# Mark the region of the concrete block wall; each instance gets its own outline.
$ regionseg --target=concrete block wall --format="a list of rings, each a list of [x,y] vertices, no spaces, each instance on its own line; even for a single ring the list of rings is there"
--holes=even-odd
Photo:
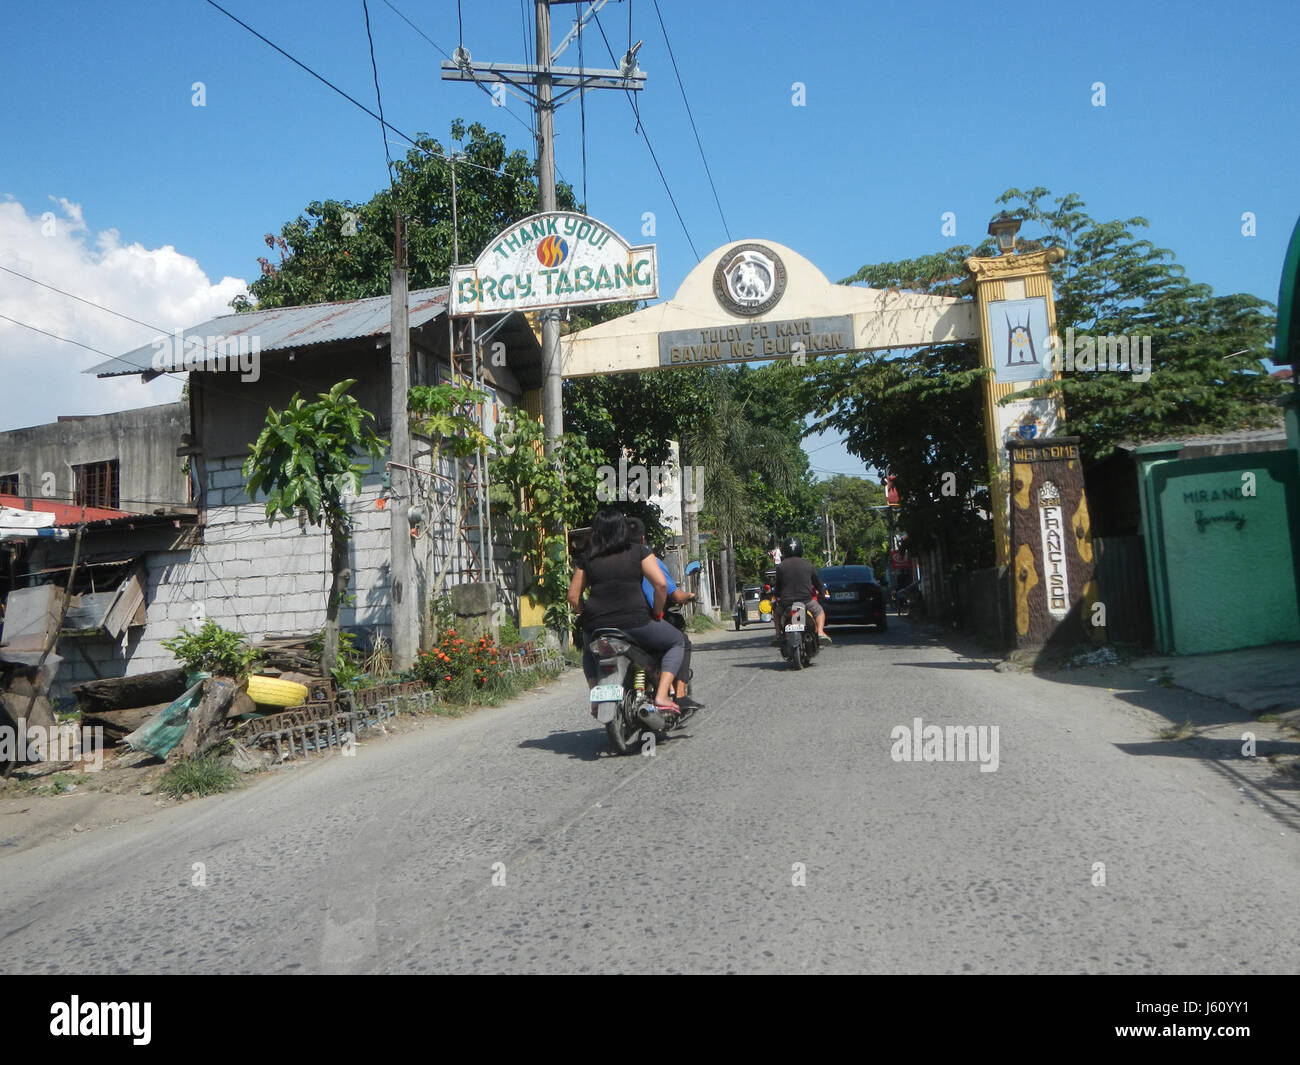
[[[55,684],[55,699],[71,703],[71,687],[86,680],[136,674],[175,667],[175,660],[161,641],[200,627],[207,617],[255,642],[264,635],[314,633],[323,628],[329,583],[329,546],[325,528],[283,518],[267,524],[263,502],[251,502],[242,487],[241,458],[210,461],[206,473],[209,506],[200,544],[186,550],[150,551],[143,556],[147,575],[145,626],[129,630],[118,642],[105,637],[66,639],[60,646],[64,661]],[[382,493],[380,466],[365,476],[361,492],[349,505],[355,523],[349,555],[354,606],[344,606],[339,617],[343,626],[362,625],[387,638],[390,634],[389,595],[389,509],[377,509],[374,502]]]

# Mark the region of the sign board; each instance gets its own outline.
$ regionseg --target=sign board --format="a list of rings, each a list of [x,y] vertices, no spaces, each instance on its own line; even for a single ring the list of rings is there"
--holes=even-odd
[[[783,321],[747,322],[658,333],[660,366],[672,366],[747,361],[838,353],[855,348],[852,316],[814,317]]]
[[[1043,482],[1038,491],[1038,504],[1044,576],[1044,590],[1047,612],[1052,618],[1059,619],[1068,617],[1071,607],[1065,547],[1065,524],[1060,491],[1051,480]]]
[[[1046,298],[1036,297],[1027,299],[991,301],[988,306],[990,348],[997,383],[1037,381],[1052,376],[1049,361],[1051,349]]]
[[[657,252],[653,245],[631,247],[613,230],[584,215],[564,211],[536,214],[511,225],[492,240],[472,265],[456,266],[451,270],[452,315],[496,314],[512,311],[657,298]]]

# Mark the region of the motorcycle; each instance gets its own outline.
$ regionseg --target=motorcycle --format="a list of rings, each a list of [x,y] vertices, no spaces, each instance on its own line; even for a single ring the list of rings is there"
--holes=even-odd
[[[660,665],[658,656],[643,649],[621,630],[616,628],[595,629],[590,637],[591,648],[597,661],[597,685],[590,689],[589,698],[596,711],[596,719],[605,726],[612,749],[619,754],[628,754],[641,745],[647,732],[660,736],[680,728],[695,712],[684,707],[680,715],[665,715],[655,709],[653,699],[659,683]],[[687,624],[679,611],[665,611],[665,619],[684,632]],[[690,683],[693,669],[680,679]]]
[[[796,602],[790,606],[782,634],[781,653],[791,669],[798,670],[808,666],[819,650],[819,642],[815,625],[810,623],[803,602]]]

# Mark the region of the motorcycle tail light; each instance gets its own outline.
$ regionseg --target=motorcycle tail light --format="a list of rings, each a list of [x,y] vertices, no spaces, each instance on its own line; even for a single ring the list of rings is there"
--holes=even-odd
[[[594,644],[594,648],[597,654],[603,657],[610,657],[626,654],[630,649],[630,644],[626,641],[608,637],[599,637]]]

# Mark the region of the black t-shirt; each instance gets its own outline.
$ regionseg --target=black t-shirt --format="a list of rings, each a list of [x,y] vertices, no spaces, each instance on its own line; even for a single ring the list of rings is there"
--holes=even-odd
[[[810,601],[813,589],[824,595],[825,587],[819,574],[809,562],[801,557],[795,556],[784,559],[777,567],[776,587],[775,594],[784,604]]]
[[[642,559],[644,555],[643,545],[638,543],[616,552],[585,560],[582,565],[589,594],[582,607],[581,626],[584,632],[590,632],[597,628],[610,627],[620,628],[643,625],[652,620],[642,589]]]

